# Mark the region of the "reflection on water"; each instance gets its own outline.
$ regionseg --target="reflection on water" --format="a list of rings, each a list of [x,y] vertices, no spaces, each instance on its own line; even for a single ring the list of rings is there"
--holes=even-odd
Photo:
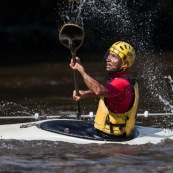
[[[0,167],[1,171],[14,172],[66,172],[70,173],[75,172],[123,172],[130,169],[132,173],[137,169],[141,172],[173,171],[170,168],[166,170],[166,166],[172,166],[173,159],[172,150],[173,141],[166,141],[157,145],[153,145],[149,144],[140,146],[117,145],[113,144],[98,145],[94,144],[84,145],[80,145],[57,142],[43,141],[27,141],[1,140],[0,148],[1,162]],[[45,64],[25,66],[0,67],[0,94],[1,98],[0,109],[0,116],[5,116],[32,115],[36,113],[51,115],[64,114],[70,114],[76,112],[76,104],[72,98],[72,92],[74,88],[73,74],[66,61],[65,63]],[[137,77],[140,88],[140,100],[138,112],[142,113],[146,110],[153,112],[163,112],[173,104],[169,101],[172,99],[172,81],[173,77],[172,66],[172,59],[169,55],[162,64],[165,69],[160,77],[152,76],[161,81],[155,80],[158,93],[150,93],[149,86],[150,81],[146,82],[147,78],[142,76],[143,72],[141,67],[136,64],[132,70],[132,74]],[[92,76],[99,80],[104,81],[108,80],[108,77],[100,63],[96,62],[83,62],[87,72]],[[159,127],[164,125],[166,127],[170,126],[172,122],[172,116],[168,117],[152,118],[138,118],[137,123],[141,125]],[[87,99],[81,101],[82,113],[87,114],[91,111],[96,112],[98,99]],[[87,89],[80,77],[79,79],[80,89]],[[162,102],[160,99],[161,97],[170,102]],[[8,120],[1,123],[13,123]],[[164,88],[162,84],[161,80],[164,80]],[[160,88],[165,89],[160,92]],[[165,91],[167,98],[163,94]]]

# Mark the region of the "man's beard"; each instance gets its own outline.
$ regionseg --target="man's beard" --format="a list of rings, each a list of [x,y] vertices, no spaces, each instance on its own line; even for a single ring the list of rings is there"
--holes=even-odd
[[[109,75],[115,74],[118,73],[119,73],[123,70],[120,68],[116,70],[106,70]]]

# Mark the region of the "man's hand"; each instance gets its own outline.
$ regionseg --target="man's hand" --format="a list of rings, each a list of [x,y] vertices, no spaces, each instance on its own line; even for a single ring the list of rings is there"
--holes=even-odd
[[[85,97],[85,91],[81,90],[79,90],[79,96],[76,95],[76,90],[74,90],[73,93],[73,99],[76,101],[78,101]]]
[[[83,65],[82,67],[79,57],[76,57],[76,62],[72,61],[74,60],[72,58],[71,61],[69,65],[73,70],[78,70],[79,72],[83,69]]]

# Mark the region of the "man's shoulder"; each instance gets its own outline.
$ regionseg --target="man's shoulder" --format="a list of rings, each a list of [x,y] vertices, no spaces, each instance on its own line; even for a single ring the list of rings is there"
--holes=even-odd
[[[129,79],[125,77],[120,77],[113,79],[111,82],[119,83],[128,84],[130,83]]]
[[[112,82],[107,83],[107,86],[111,85],[112,86],[117,88],[121,88],[128,87],[132,84],[126,79],[124,78],[116,78],[111,81]]]

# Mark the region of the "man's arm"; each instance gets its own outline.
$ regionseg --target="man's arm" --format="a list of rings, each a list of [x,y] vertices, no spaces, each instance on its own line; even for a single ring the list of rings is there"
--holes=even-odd
[[[106,87],[93,78],[88,75],[85,71],[84,67],[81,64],[79,58],[76,58],[76,63],[73,62],[73,60],[71,61],[70,66],[73,70],[78,70],[82,77],[83,77],[84,81],[89,89],[97,96],[106,96]]]
[[[79,90],[79,96],[76,95],[76,91],[74,90],[73,94],[73,98],[75,101],[79,101],[81,99],[89,97],[92,97],[97,96],[90,90]]]

